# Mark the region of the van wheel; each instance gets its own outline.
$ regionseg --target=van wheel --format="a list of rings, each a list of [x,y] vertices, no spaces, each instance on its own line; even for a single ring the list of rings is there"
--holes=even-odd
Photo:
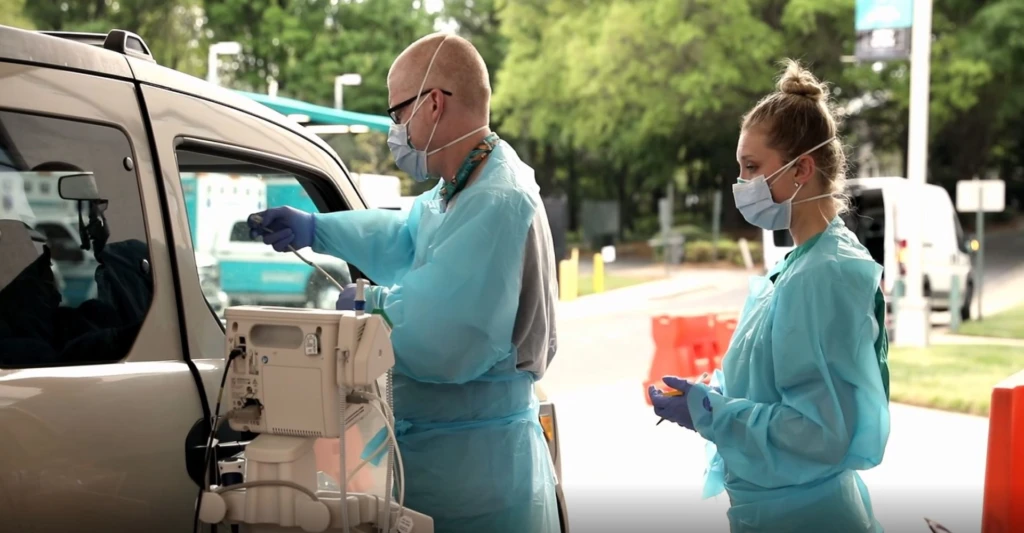
[[[969,279],[968,280],[962,305],[959,311],[960,313],[961,322],[966,322],[971,320],[971,309],[973,301],[973,280]]]

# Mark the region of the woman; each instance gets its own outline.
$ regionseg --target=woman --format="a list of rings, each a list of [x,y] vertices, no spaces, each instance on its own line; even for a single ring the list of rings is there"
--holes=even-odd
[[[736,154],[742,171],[733,189],[738,209],[748,222],[765,230],[790,230],[797,247],[766,276],[752,278],[746,304],[717,378],[720,388],[666,376],[664,383],[684,394],[670,397],[652,387],[648,390],[657,415],[700,433],[714,450],[705,482],[705,498],[727,490],[731,504],[728,515],[732,532],[779,531],[882,532],[873,515],[869,495],[856,470],[870,469],[881,462],[889,433],[887,343],[880,279],[882,269],[837,216],[847,208],[843,194],[845,158],[824,84],[790,60],[775,92],[764,98],[744,117]]]

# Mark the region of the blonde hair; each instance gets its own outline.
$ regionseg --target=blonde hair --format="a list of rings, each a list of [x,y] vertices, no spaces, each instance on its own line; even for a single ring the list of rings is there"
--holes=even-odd
[[[844,193],[846,178],[846,155],[838,135],[839,123],[831,101],[828,86],[794,60],[788,58],[783,64],[785,68],[778,80],[776,91],[762,98],[754,108],[743,117],[742,130],[757,128],[765,133],[769,148],[780,152],[788,162],[833,137],[831,142],[809,154],[814,159],[825,192],[832,193],[837,213],[843,213],[849,208],[849,201]]]

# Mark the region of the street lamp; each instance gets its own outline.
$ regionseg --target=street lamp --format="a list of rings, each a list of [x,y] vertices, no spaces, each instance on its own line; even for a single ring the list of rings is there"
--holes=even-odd
[[[907,180],[912,187],[920,187],[926,183],[928,158],[930,67],[932,16],[933,0],[918,0],[913,3],[913,20],[911,40],[911,63],[909,129],[907,168]],[[922,223],[924,217],[918,204],[909,201],[906,229],[906,273],[904,277],[904,295],[899,302],[897,310],[895,344],[912,347],[924,347],[928,345],[931,326],[929,301],[923,295],[923,238],[927,230]]]
[[[337,75],[334,81],[334,105],[335,109],[342,109],[342,87],[346,85],[351,86],[357,86],[361,84],[361,76],[358,74],[350,74]]]
[[[211,45],[208,51],[208,66],[207,81],[215,85],[219,85],[218,68],[218,55],[237,55],[241,53],[242,49],[240,43],[232,41],[218,42]]]

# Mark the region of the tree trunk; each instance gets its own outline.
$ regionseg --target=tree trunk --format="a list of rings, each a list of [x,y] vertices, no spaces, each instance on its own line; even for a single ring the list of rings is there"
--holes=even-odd
[[[619,204],[619,215],[620,220],[618,236],[621,241],[624,237],[624,231],[627,227],[631,227],[631,214],[632,210],[627,197],[627,172],[624,164],[621,169],[618,169],[617,174],[611,177],[616,181],[617,189],[617,197]]]
[[[576,168],[576,152],[570,142],[567,152],[567,169],[568,173],[567,194],[568,224],[569,231],[576,231],[578,227],[579,200],[578,196],[579,178]]]

